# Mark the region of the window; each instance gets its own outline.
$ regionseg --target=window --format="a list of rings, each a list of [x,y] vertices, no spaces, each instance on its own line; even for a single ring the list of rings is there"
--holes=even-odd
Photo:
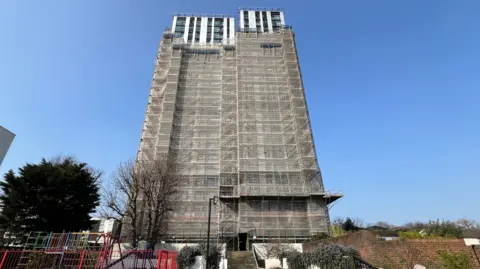
[[[230,35],[230,18],[228,18],[227,21],[227,38],[228,38],[232,37]]]

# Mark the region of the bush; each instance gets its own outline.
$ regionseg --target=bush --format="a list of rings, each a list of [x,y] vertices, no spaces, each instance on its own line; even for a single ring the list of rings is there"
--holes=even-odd
[[[293,246],[289,244],[276,243],[272,244],[263,244],[263,246],[265,249],[267,258],[279,258],[282,253],[284,253],[297,250],[293,247]]]
[[[342,227],[342,229],[348,232],[349,231],[358,231],[359,229],[360,228],[356,226],[352,220],[353,219],[347,218],[343,224]]]
[[[360,257],[358,251],[352,248],[333,244],[324,244],[312,252],[301,253],[295,250],[283,252],[279,255],[281,261],[286,257],[289,269],[306,269],[312,266],[316,266],[320,268],[354,268],[354,257]]]
[[[312,240],[322,240],[330,238],[330,237],[327,233],[321,232],[314,234],[311,239]]]
[[[337,237],[345,234],[345,232],[341,227],[336,225],[332,225],[331,227],[332,235],[333,237]]]
[[[430,221],[423,230],[424,234],[423,234],[418,231],[414,230],[402,232],[399,232],[400,239],[423,239],[456,238],[461,238],[462,234],[462,229],[451,222],[436,222]]]
[[[185,269],[189,267],[194,265],[195,261],[195,257],[201,255],[201,253],[198,247],[184,246],[178,253],[176,258],[177,262],[178,269]]]
[[[399,238],[402,239],[419,239],[423,238],[422,234],[416,231],[407,231],[403,232],[399,232]]]
[[[205,259],[207,262],[208,260],[210,265],[209,268],[219,268],[220,264],[221,258],[222,247],[214,244],[210,244],[209,249],[210,247],[210,251],[208,253],[208,258],[207,255],[207,251],[206,242],[203,242],[198,245],[202,255]]]
[[[221,257],[222,247],[212,244],[209,246],[210,250],[207,258],[207,251],[206,242],[203,242],[196,246],[186,246],[182,248],[179,252],[177,256],[177,261],[178,269],[185,269],[194,265],[196,256],[204,256],[205,261],[209,261],[210,268],[219,268]]]
[[[306,253],[300,253],[300,252],[296,250],[291,250],[293,251],[282,252],[279,257],[280,260],[283,261],[284,257],[287,261],[288,267],[292,269],[308,269],[308,263],[304,262],[309,260],[304,258],[306,258]]]
[[[474,267],[470,259],[469,254],[464,252],[456,253],[450,253],[446,251],[439,251],[437,254],[439,255],[442,267],[446,269],[473,269]]]
[[[451,238],[461,238],[462,234],[462,228],[457,226],[455,223],[447,221],[443,221],[441,222],[437,220],[436,222],[432,221],[430,221],[425,229],[425,232],[429,235],[434,235],[442,237]]]

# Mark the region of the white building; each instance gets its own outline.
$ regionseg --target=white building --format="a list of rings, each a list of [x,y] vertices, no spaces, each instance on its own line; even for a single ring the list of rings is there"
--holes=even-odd
[[[16,135],[1,126],[0,127],[0,165],[1,165],[13,140],[15,136]]]

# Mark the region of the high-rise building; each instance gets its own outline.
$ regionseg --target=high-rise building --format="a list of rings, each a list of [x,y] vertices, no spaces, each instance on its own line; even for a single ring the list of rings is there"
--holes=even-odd
[[[237,238],[243,243],[247,238],[282,238],[286,239],[305,238],[320,232],[329,233],[328,204],[342,196],[325,192],[316,156],[295,43],[294,32],[285,22],[283,9],[240,9],[240,28],[235,30],[234,17],[178,14],[174,16],[172,29],[166,30],[160,42],[138,155],[138,160],[154,160],[165,153],[176,162],[176,173],[182,177],[181,204],[164,224],[167,231],[165,238],[202,238],[206,236],[209,198],[217,196],[220,202],[212,208],[212,237]]]
[[[13,133],[1,126],[0,127],[0,165],[1,165],[13,140],[15,136]]]

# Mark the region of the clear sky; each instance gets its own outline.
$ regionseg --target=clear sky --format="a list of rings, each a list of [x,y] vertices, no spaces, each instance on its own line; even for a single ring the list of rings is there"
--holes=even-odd
[[[294,1],[288,0],[265,1],[201,0],[194,1],[140,0],[2,0],[0,4],[0,124],[17,134],[0,172],[59,154],[73,155],[108,174],[120,162],[135,156],[138,147],[157,47],[164,28],[171,25],[171,13],[182,12],[236,14],[238,6],[255,7],[284,7],[286,23],[294,27],[319,162],[327,189],[344,191],[345,197],[332,208],[331,216],[357,216],[369,223],[381,220],[399,224],[409,221],[437,218],[454,219],[461,217],[479,219],[480,190],[480,0],[439,1],[435,0]]]

